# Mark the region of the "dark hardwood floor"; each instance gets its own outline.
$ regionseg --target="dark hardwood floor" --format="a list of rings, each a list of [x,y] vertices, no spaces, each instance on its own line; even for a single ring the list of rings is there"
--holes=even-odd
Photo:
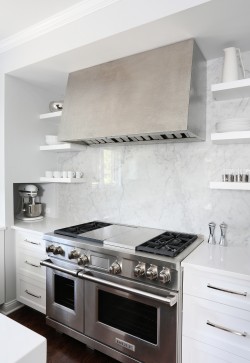
[[[46,325],[45,319],[44,315],[28,307],[24,307],[12,313],[8,317],[14,320],[47,338],[47,351],[48,356],[47,363],[118,363],[117,361],[97,351],[89,349],[82,343],[66,335],[58,333],[52,328]]]

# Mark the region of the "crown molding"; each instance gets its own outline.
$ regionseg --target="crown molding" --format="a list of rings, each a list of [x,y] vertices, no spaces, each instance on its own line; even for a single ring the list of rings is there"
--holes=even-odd
[[[79,3],[53,15],[54,16],[49,17],[44,20],[33,25],[15,34],[0,41],[0,54],[4,53],[27,42],[28,42],[48,33],[75,21],[88,15],[98,11],[102,9],[120,1],[121,0],[84,0]]]

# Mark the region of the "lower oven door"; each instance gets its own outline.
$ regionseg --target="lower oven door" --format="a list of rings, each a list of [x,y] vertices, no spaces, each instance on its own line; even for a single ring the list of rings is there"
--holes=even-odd
[[[143,297],[143,290],[139,294],[126,292],[116,288],[107,286],[89,281],[85,281],[85,304],[86,308],[85,313],[85,334],[99,341],[140,361],[150,363],[176,363],[177,359],[177,342],[176,338],[177,322],[177,304],[172,305],[168,303],[149,298],[147,293]]]
[[[73,264],[61,262],[54,259],[42,261],[42,265],[46,266],[46,315],[54,320],[82,333],[84,332],[84,281],[77,277],[77,272],[78,272]]]

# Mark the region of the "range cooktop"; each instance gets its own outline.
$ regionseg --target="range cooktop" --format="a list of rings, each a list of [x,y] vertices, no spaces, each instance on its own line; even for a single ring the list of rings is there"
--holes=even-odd
[[[163,231],[165,230],[140,227],[123,225],[108,223],[100,221],[93,221],[56,230],[53,232],[56,234],[99,243],[103,243],[104,246],[108,246],[110,248],[115,248],[119,247],[154,254],[172,257],[174,257],[179,254],[198,238],[198,236],[193,234],[188,234],[177,232]]]

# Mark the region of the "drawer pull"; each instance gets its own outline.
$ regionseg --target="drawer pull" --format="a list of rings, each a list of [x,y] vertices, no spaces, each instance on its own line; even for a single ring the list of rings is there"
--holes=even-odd
[[[206,324],[215,328],[231,333],[239,336],[246,337],[247,337],[247,333],[245,332],[241,332],[230,329],[216,324],[211,322],[208,319],[206,323]]]
[[[41,298],[41,295],[36,295],[30,292],[29,292],[26,288],[25,293],[27,293],[27,294],[39,299]]]
[[[38,242],[34,242],[27,239],[24,240],[24,241],[31,244],[37,245],[41,245],[42,244]]]
[[[41,268],[41,265],[39,265],[33,264],[26,260],[25,263],[33,267],[40,268]]]
[[[213,286],[208,283],[207,286],[209,288],[217,290],[224,292],[225,292],[238,295],[243,296],[247,297],[245,296],[247,296],[247,292],[239,292],[231,290],[226,289]]]

